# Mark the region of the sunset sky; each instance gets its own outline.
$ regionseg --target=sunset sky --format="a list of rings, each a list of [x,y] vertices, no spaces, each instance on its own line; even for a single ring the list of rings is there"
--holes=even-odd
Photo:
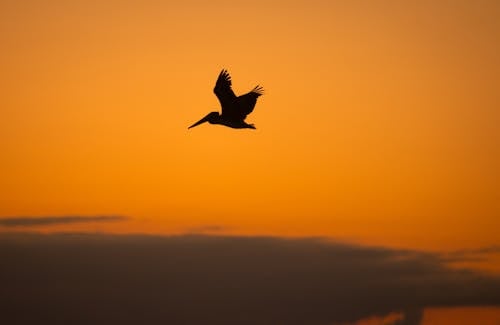
[[[199,233],[221,236],[322,237],[336,242],[438,253],[475,252],[488,250],[488,259],[459,261],[500,275],[500,2],[494,0],[388,1],[265,0],[243,1],[212,0],[162,1],[5,0],[0,2],[0,218],[90,216],[120,216],[111,222],[46,222],[33,226],[12,227],[0,221],[0,231],[83,232],[115,234],[173,235]],[[246,121],[256,124],[257,130],[236,130],[207,123],[187,131],[187,127],[220,106],[212,90],[222,68],[231,74],[236,95],[244,94],[260,83],[266,91]],[[461,309],[450,314],[466,317],[499,317],[499,310]],[[449,314],[427,312],[423,324],[434,324],[431,318]]]

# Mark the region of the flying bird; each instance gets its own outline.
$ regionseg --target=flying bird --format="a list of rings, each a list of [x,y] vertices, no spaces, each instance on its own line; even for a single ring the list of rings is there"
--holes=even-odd
[[[214,92],[219,100],[221,107],[221,114],[218,112],[211,112],[203,118],[189,127],[189,129],[205,122],[212,124],[218,124],[238,129],[247,128],[255,129],[254,125],[245,122],[245,118],[253,111],[258,97],[263,94],[263,88],[258,85],[248,93],[237,97],[231,87],[231,78],[227,70],[223,69],[219,75],[214,88]]]

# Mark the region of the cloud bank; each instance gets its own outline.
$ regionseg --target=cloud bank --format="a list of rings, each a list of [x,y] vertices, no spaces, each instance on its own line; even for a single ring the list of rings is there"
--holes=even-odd
[[[232,237],[192,235],[171,237],[67,234],[42,235],[13,233],[0,236],[0,282],[0,324],[263,324],[316,325],[346,324],[371,316],[382,316],[394,312],[403,312],[406,317],[395,324],[419,324],[422,317],[422,309],[429,306],[479,306],[500,304],[500,278],[462,270],[453,270],[446,267],[437,255],[326,242],[318,239],[286,239],[263,237]]]
[[[6,217],[0,218],[0,226],[7,227],[25,227],[42,226],[64,224],[82,223],[95,222],[105,222],[122,221],[128,218],[121,216],[51,216],[37,217],[21,216],[19,217]]]

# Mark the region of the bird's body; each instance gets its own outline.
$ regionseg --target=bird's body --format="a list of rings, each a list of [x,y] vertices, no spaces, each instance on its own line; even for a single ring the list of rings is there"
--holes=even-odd
[[[245,122],[245,118],[253,111],[258,97],[263,94],[263,87],[257,86],[246,94],[237,97],[231,88],[231,78],[226,70],[222,70],[220,73],[213,91],[218,98],[221,105],[221,114],[218,112],[212,112],[199,121],[190,126],[189,129],[205,122],[212,124],[218,124],[238,129],[247,128],[255,129],[254,125]]]

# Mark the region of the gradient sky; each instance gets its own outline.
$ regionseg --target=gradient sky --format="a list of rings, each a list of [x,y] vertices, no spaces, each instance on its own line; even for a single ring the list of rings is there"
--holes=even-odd
[[[0,2],[0,153],[0,217],[35,216],[126,216],[131,218],[117,223],[46,225],[43,230],[103,231],[113,233],[171,233],[196,232],[243,235],[324,236],[364,244],[431,250],[481,249],[500,245],[500,129],[500,3],[496,1],[317,1],[245,1],[205,0],[171,1],[61,1],[6,1]],[[206,124],[188,131],[186,127],[220,106],[212,90],[221,68],[229,69],[237,96],[260,84],[266,91],[247,121],[256,125],[257,130],[236,130]],[[498,262],[489,268],[500,269]]]
[[[369,242],[410,247],[431,248],[475,247],[499,243],[500,213],[499,167],[500,163],[499,96],[500,5],[495,1],[289,1],[285,8],[280,1],[187,1],[181,2],[137,1],[2,1],[0,10],[2,112],[0,123],[0,216],[121,214],[143,219],[122,231],[171,232],[193,227],[220,226],[236,233],[339,236]],[[257,131],[238,130],[206,125],[187,131],[186,127],[220,105],[211,90],[221,68],[229,69],[237,95],[248,91],[259,82],[267,89],[247,121],[256,123]]]

